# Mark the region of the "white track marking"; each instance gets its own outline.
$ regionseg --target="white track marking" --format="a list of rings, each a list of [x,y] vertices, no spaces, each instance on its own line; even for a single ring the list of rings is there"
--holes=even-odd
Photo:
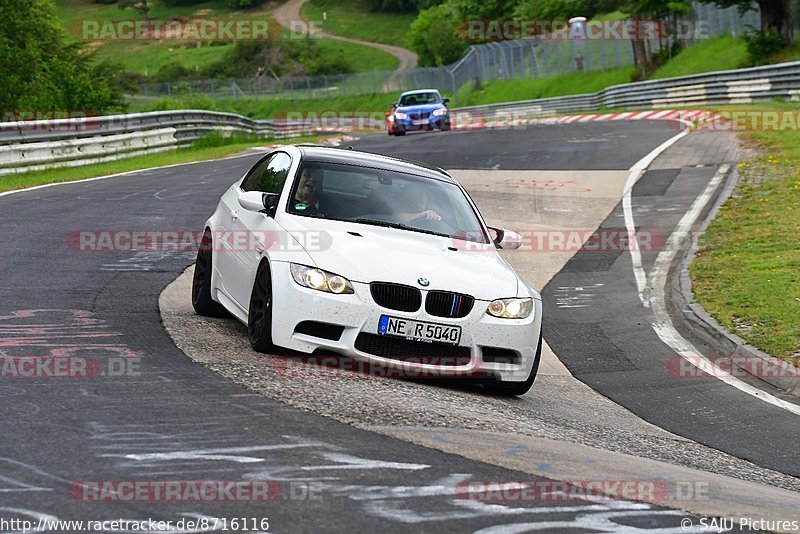
[[[734,387],[763,401],[800,416],[800,406],[784,401],[741,380],[719,367],[711,360],[707,358],[676,330],[667,310],[665,295],[669,268],[682,242],[688,238],[691,228],[728,172],[729,166],[723,165],[681,219],[667,242],[665,247],[658,255],[650,275],[652,290],[648,300],[654,316],[653,328],[660,339],[674,350],[683,358],[702,370],[713,369],[713,376]]]
[[[636,243],[635,226],[631,204],[632,189],[649,165],[664,151],[689,133],[689,122],[681,121],[686,127],[683,131],[664,142],[636,163],[629,169],[629,175],[624,187],[623,202],[623,212],[629,243]],[[633,268],[638,293],[645,307],[649,307],[649,301],[643,297],[646,287],[646,275],[642,265],[641,256],[638,246],[631,246],[629,250],[632,258]]]
[[[800,406],[784,401],[737,378],[719,367],[712,361],[706,357],[677,331],[666,309],[665,296],[668,270],[682,240],[688,236],[691,228],[727,173],[728,167],[723,165],[682,218],[672,233],[664,248],[657,257],[650,278],[652,291],[647,290],[647,278],[641,263],[641,257],[638,247],[629,247],[640,300],[645,307],[652,309],[654,318],[652,326],[659,338],[680,356],[701,369],[713,369],[713,376],[721,381],[763,401],[788,411],[796,415],[800,415]],[[631,243],[635,233],[635,223],[631,206],[631,194],[633,186],[656,157],[670,146],[689,133],[688,129],[670,139],[646,156],[632,167],[624,190],[623,205],[626,227]]]
[[[257,155],[258,151],[249,153],[242,154],[221,158],[217,158],[195,161],[172,164],[154,167],[148,167],[124,172],[89,178],[43,184],[4,192],[0,192],[0,197],[25,192],[52,187],[72,184],[85,183],[117,177],[136,174],[145,171],[157,170],[186,165],[191,165],[216,161],[221,161],[246,157]],[[253,147],[253,149],[260,149],[260,147]]]

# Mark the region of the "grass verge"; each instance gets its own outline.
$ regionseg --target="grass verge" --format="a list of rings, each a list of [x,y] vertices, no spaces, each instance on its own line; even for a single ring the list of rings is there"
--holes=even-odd
[[[194,41],[164,40],[104,40],[91,43],[91,48],[97,52],[99,58],[112,60],[123,64],[128,71],[153,75],[162,67],[171,63],[177,62],[190,69],[199,68],[205,64],[220,60],[233,44],[216,43],[210,47],[208,42],[201,42],[199,49]],[[117,3],[97,3],[90,0],[55,0],[56,12],[66,31],[74,40],[83,41],[82,28],[85,21],[97,22],[114,21],[140,18],[139,12],[131,8],[121,9]],[[225,0],[212,0],[191,5],[167,6],[164,1],[150,0],[148,18],[160,20],[170,20],[174,18],[235,20],[240,19],[267,18],[270,14],[262,9],[248,11],[231,9]]]
[[[479,88],[475,89],[468,85],[461,88],[458,93],[458,106],[465,106],[525,100],[596,92],[613,85],[627,83],[631,81],[635,72],[634,67],[627,67],[603,71],[588,71],[576,72],[541,78],[510,80],[502,80],[486,82]]]
[[[159,153],[132,157],[98,164],[66,168],[56,168],[11,175],[0,176],[0,192],[25,188],[45,184],[79,180],[161,166],[227,157],[255,146],[271,144],[273,141],[246,136],[235,136],[228,138],[212,134],[196,141],[192,146]],[[314,142],[331,136],[330,135],[320,136],[316,135],[294,138],[290,142]]]
[[[756,347],[776,357],[800,365],[800,238],[800,157],[800,130],[790,129],[750,132],[741,135],[744,139],[766,150],[763,155],[750,162],[739,164],[741,180],[730,199],[726,201],[700,241],[698,253],[690,268],[693,289],[698,302],[722,325]],[[749,105],[746,109],[750,111],[797,113],[796,105],[775,103],[767,105]],[[727,108],[723,110],[741,110],[745,108]]]
[[[699,42],[694,45],[684,49],[652,74],[649,79],[658,79],[740,68],[748,62],[748,56],[745,43],[743,39],[727,35]]]
[[[332,56],[337,56],[346,57],[354,72],[393,71],[399,66],[399,61],[395,56],[369,46],[330,39],[323,39],[316,40],[320,48],[328,54]]]
[[[381,113],[389,110],[390,103],[397,98],[398,93],[381,93],[364,96],[316,98],[307,99],[297,98],[292,99],[262,98],[224,98],[213,99],[202,96],[193,96],[165,98],[154,101],[134,100],[129,107],[130,112],[176,109],[203,109],[236,113],[256,119],[269,119],[284,116],[289,112],[314,113],[331,112],[376,112]]]
[[[324,98],[211,98],[200,95],[190,95],[155,99],[135,98],[130,100],[129,112],[159,111],[173,109],[203,109],[236,113],[257,119],[268,119],[278,117],[288,112],[383,112],[389,110],[389,104],[396,99],[399,93],[379,93],[361,96],[331,96]],[[474,89],[468,85],[459,90],[457,103],[458,107],[594,92],[609,86],[629,82],[634,74],[634,68],[622,68],[607,71],[593,72],[578,72],[544,78],[493,81],[484,83],[480,88]],[[451,94],[443,91],[444,95],[452,98]]]
[[[358,39],[403,47],[407,47],[407,32],[416,15],[412,13],[390,13],[370,11],[361,0],[311,0],[304,4],[301,10],[302,16],[307,20],[313,21],[325,31],[331,34],[346,36]],[[327,14],[324,21],[322,13]]]
[[[190,70],[200,70],[205,66],[222,60],[234,47],[234,43],[186,40],[119,40],[96,40],[89,43],[100,59],[109,59],[123,65],[127,71],[154,76],[161,68],[178,64]],[[187,19],[230,20],[257,20],[270,22],[270,32],[280,28],[271,16],[272,4],[250,9],[232,9],[225,0],[211,0],[191,5],[168,6],[164,0],[149,0],[149,19],[170,20],[178,16]],[[88,0],[55,0],[57,14],[67,32],[78,41],[83,41],[82,27],[85,21],[97,22],[139,18],[139,14],[133,9],[120,9],[117,3],[95,3]],[[328,39],[321,39],[316,42],[324,58],[345,57],[354,72],[390,70],[396,69],[399,63],[395,56],[367,46]],[[107,31],[112,31],[114,26],[109,26]]]

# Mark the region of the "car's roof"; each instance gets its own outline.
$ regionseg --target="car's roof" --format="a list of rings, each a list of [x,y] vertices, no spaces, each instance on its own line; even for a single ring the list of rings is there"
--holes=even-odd
[[[440,92],[436,89],[421,89],[417,90],[413,90],[404,92],[400,95],[401,97],[407,95],[423,93],[428,93],[433,92],[438,93]]]
[[[393,170],[446,181],[456,183],[452,177],[440,168],[423,163],[396,157],[359,151],[346,148],[298,144],[297,148],[302,152],[302,158],[317,161],[345,164]]]

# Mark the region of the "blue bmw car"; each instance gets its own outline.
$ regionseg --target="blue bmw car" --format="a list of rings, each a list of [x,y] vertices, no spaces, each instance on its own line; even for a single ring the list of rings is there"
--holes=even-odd
[[[405,92],[401,94],[397,102],[392,103],[392,110],[387,113],[387,130],[390,135],[403,135],[408,131],[439,130],[446,131],[451,129],[449,113],[446,105],[450,100],[442,97],[438,90],[432,89],[424,89]]]

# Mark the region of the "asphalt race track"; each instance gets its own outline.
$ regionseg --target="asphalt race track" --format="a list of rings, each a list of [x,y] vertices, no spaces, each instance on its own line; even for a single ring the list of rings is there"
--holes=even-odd
[[[668,373],[677,355],[654,334],[649,313],[638,299],[630,255],[618,250],[608,252],[579,250],[543,290],[545,338],[573,375],[607,397],[661,428],[765,467],[800,477],[800,464],[795,453],[796,435],[786,430],[797,426],[797,415],[767,404],[715,379],[690,380]],[[544,140],[537,139],[528,153],[516,148],[514,130],[499,132],[496,138],[484,144],[475,133],[465,135],[461,146],[450,144],[450,160],[438,148],[448,140],[440,136],[437,143],[427,143],[426,159],[446,168],[461,168],[460,151],[470,152],[469,165],[515,169],[534,168],[567,168],[604,169],[630,167],[654,146],[646,144],[678,133],[656,121],[636,126],[634,136],[628,125],[585,124],[580,132],[570,132]],[[648,229],[666,240],[682,216],[729,156],[726,147],[716,146],[709,135],[697,134],[690,142],[702,145],[695,151],[681,151],[651,167],[632,189],[632,205],[638,229]],[[366,141],[356,146],[365,150],[390,151],[404,157],[414,157],[413,148],[384,142]],[[621,202],[599,227],[618,231],[624,228]],[[645,272],[651,272],[657,253],[642,253]],[[581,292],[591,294],[582,306],[572,306],[574,299]],[[703,344],[695,343],[707,356],[722,356]],[[606,138],[601,152],[587,142]],[[559,149],[558,143],[575,141],[573,150]],[[492,146],[502,147],[499,154],[492,154]],[[564,303],[565,290],[573,299]],[[761,385],[778,397],[781,393]]]
[[[679,533],[682,513],[643,503],[613,502],[590,504],[535,502],[506,507],[454,497],[454,487],[468,480],[533,480],[527,475],[356,428],[257,395],[188,360],[164,331],[158,309],[159,293],[194,261],[194,252],[80,252],[71,240],[77,231],[93,230],[200,230],[224,190],[259,156],[250,156],[144,171],[120,177],[37,189],[0,197],[4,254],[0,258],[4,281],[0,291],[0,355],[2,359],[80,356],[92,362],[89,378],[0,377],[2,405],[0,442],[0,516],[6,519],[145,520],[203,519],[206,528],[183,529],[187,533],[222,529],[217,518],[269,518],[269,531],[282,532],[417,532],[514,531],[514,522],[530,528],[619,530],[669,527]],[[579,252],[545,289],[545,339],[577,378],[649,421],[672,432],[768,468],[798,476],[794,416],[717,381],[678,381],[664,372],[671,351],[655,335],[637,297],[629,256],[623,253],[611,258]],[[675,124],[645,121],[424,135],[369,137],[353,143],[356,148],[400,155],[451,169],[534,170],[624,170],[679,131]],[[274,502],[98,502],[84,492],[87,482],[136,480],[274,480],[282,490]],[[632,194],[640,227],[657,228],[666,235],[717,170],[713,165],[690,170],[675,162],[675,187],[663,188],[653,175],[644,177]],[[559,288],[604,284],[590,296],[596,306],[562,308]],[[619,211],[615,210],[602,225],[620,228]],[[656,258],[644,257],[646,271]]]

